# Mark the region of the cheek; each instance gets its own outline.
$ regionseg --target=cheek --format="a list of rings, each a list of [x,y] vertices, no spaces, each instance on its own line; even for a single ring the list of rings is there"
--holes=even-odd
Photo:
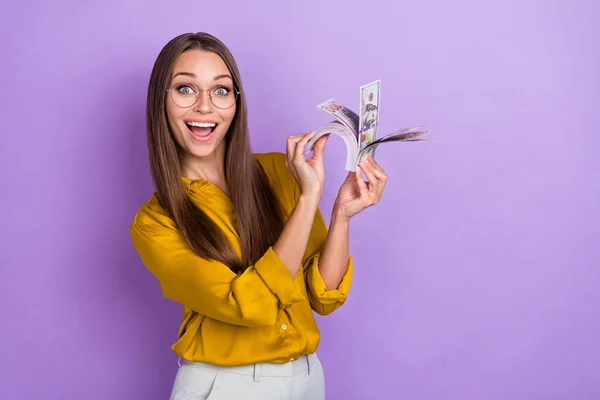
[[[225,110],[222,116],[223,120],[230,121],[234,118],[236,111],[236,106],[234,106],[229,109]]]
[[[167,120],[171,137],[177,142],[180,147],[185,147],[184,138],[184,134],[181,127],[180,121],[182,120],[183,114],[182,109],[172,104],[172,102],[168,102],[166,105]]]
[[[168,119],[170,123],[175,123],[176,120],[181,117],[181,111],[182,109],[173,105],[171,101],[167,101],[166,107],[167,119]]]
[[[170,127],[172,131],[175,135],[179,135],[179,130],[180,128],[179,123],[182,119],[185,112],[183,109],[172,104],[172,102],[167,102],[166,109],[167,118]]]
[[[232,121],[235,115],[236,111],[236,107],[235,106],[231,108],[226,110],[221,110],[219,114],[223,122],[223,123],[230,124]]]

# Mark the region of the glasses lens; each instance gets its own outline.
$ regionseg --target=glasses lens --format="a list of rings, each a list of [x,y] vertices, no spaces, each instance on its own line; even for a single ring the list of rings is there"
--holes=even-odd
[[[198,94],[198,88],[193,85],[187,84],[179,84],[172,87],[170,91],[173,102],[180,107],[186,108],[192,106],[196,101]]]
[[[177,84],[170,89],[170,94],[173,101],[178,107],[187,108],[192,107],[196,102],[201,92],[199,88],[191,84]],[[232,107],[235,103],[237,99],[237,91],[233,86],[227,85],[219,85],[212,88],[210,92],[210,97],[216,108],[226,109]]]
[[[233,86],[227,85],[219,85],[214,87],[211,91],[211,98],[214,105],[218,108],[224,109],[232,107],[235,103],[237,99],[237,92]]]

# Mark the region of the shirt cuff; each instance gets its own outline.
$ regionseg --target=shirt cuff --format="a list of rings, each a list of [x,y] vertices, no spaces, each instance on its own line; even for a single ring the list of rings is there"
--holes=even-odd
[[[265,255],[253,266],[270,291],[276,295],[280,303],[286,306],[305,299],[296,285],[285,265],[270,246]]]
[[[309,260],[309,268],[307,272],[307,283],[312,293],[318,300],[322,304],[330,304],[339,302],[345,300],[348,294],[351,285],[353,269],[353,261],[352,256],[349,256],[347,269],[340,282],[337,288],[333,289],[327,290],[326,285],[319,270],[319,264],[320,254],[318,254]]]

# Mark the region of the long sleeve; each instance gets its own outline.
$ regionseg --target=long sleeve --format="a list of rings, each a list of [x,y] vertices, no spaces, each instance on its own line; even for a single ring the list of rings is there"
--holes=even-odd
[[[319,271],[319,253],[310,259],[305,270],[306,279],[309,290],[308,290],[311,307],[314,311],[321,315],[328,315],[344,304],[348,295],[352,279],[352,257],[350,256],[347,269],[340,283],[336,289],[327,290],[326,285]]]
[[[303,266],[304,275],[307,286],[307,290],[311,306],[314,311],[321,315],[328,315],[344,304],[348,295],[352,280],[353,270],[353,263],[352,256],[349,257],[347,269],[340,283],[336,289],[326,290],[326,285],[319,270],[319,262],[322,249],[326,239],[328,230],[322,216],[321,212],[317,210],[313,224],[312,230],[307,249],[309,256]]]
[[[280,308],[288,306],[304,299],[286,268],[271,247],[264,256],[238,276],[222,263],[201,258],[191,250],[180,233],[172,228],[158,224],[147,224],[134,221],[130,229],[133,243],[144,264],[160,283],[164,296],[210,318],[232,324],[250,327],[263,327],[275,324]]]
[[[302,355],[315,353],[321,336],[313,314],[328,315],[344,303],[348,292],[352,275],[352,259],[341,282],[334,290],[327,290],[319,269],[321,253],[327,237],[327,228],[319,211],[315,217],[299,273],[293,278],[272,247],[267,249],[264,255],[242,273],[237,274],[221,263],[200,257],[191,250],[172,218],[154,193],[138,210],[130,227],[133,244],[146,268],[157,278],[164,296],[184,306],[177,339],[172,348],[179,357],[189,361],[197,361],[226,366],[246,365],[262,362],[285,363]],[[237,229],[235,210],[230,198],[214,185],[204,179],[191,180],[182,176],[182,183],[189,198],[217,224],[238,254],[242,251]],[[255,154],[256,159],[264,169],[286,215],[293,211],[298,201],[299,189],[286,166],[286,155],[279,153]]]
[[[349,257],[347,269],[340,283],[336,289],[328,290],[319,270],[319,261],[321,253],[327,237],[328,229],[319,208],[314,218],[313,224],[304,258],[303,271],[311,307],[316,312],[321,315],[326,315],[330,314],[345,303],[351,285],[353,273],[353,261],[352,256]],[[285,165],[285,155],[278,155],[274,160],[279,179],[285,183],[285,187],[289,189],[282,192],[290,197],[287,199],[289,209],[292,209],[300,195],[300,190],[295,180]]]

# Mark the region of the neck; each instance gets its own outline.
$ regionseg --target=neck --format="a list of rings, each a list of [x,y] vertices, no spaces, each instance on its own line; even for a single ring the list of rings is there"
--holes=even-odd
[[[199,179],[205,179],[211,182],[227,195],[229,195],[225,174],[224,162],[225,162],[224,146],[220,146],[215,152],[205,157],[195,157],[189,154],[183,159],[181,168],[184,176],[192,180]]]

